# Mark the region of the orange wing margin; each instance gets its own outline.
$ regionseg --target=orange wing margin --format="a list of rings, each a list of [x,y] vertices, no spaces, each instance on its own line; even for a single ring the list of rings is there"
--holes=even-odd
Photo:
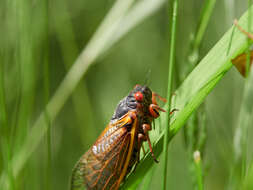
[[[71,190],[83,190],[85,186],[89,190],[101,189],[104,190],[117,190],[121,182],[125,176],[127,172],[127,168],[132,155],[135,137],[136,135],[137,119],[132,120],[128,113],[122,119],[106,128],[95,143],[81,158],[78,162],[73,171],[71,182]],[[111,130],[111,134],[106,132],[120,122],[121,125],[119,125],[116,130]],[[131,126],[128,125],[131,119]],[[112,142],[112,144],[108,145],[108,142]],[[126,128],[131,127],[130,131]]]

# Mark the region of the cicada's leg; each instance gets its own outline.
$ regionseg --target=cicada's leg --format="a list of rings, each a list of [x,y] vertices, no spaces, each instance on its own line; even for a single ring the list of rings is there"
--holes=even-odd
[[[159,162],[156,158],[153,152],[153,151],[151,143],[148,132],[149,131],[152,129],[150,124],[143,124],[142,126],[144,133],[145,136],[148,142],[150,151],[152,156],[154,160],[154,161],[158,163]]]
[[[152,92],[152,103],[157,105],[156,97],[165,103],[167,100],[156,93],[154,92]]]
[[[136,163],[134,167],[133,171],[135,171],[138,164],[140,160],[140,150],[142,146],[143,148],[143,143],[142,142],[147,140],[145,136],[146,135],[144,135],[141,133],[139,133],[138,136],[138,146],[137,159]]]
[[[169,114],[172,115],[175,111],[179,111],[179,110],[174,108],[173,110],[172,108],[172,112],[171,110]]]
[[[141,145],[144,155],[146,155],[146,152],[144,147],[143,144]]]
[[[137,162],[139,162],[140,158],[140,150],[142,146],[143,148],[143,146],[142,142],[145,141],[147,141],[147,138],[145,137],[146,136],[141,133],[139,133],[138,136],[138,151],[139,149],[137,157]]]
[[[234,21],[234,25],[243,33],[248,36],[252,41],[253,39],[253,34],[250,33],[246,31],[239,25],[237,20],[235,19]]]
[[[166,112],[165,110],[161,108],[157,105],[155,104],[150,104],[149,107],[149,111],[152,117],[154,118],[158,118],[160,116],[159,111]]]

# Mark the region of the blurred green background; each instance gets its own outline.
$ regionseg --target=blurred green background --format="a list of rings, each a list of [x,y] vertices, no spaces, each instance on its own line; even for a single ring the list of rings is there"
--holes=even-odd
[[[19,148],[24,139],[29,133],[31,127],[50,98],[107,13],[114,2],[113,0],[54,0],[34,1],[0,0],[0,88],[1,92],[0,133],[1,143],[0,150],[0,172],[9,168],[8,162]],[[14,181],[12,189],[36,190],[43,189],[68,189],[71,171],[78,159],[92,144],[108,123],[119,100],[128,94],[135,84],[143,84],[148,79],[151,89],[165,97],[167,88],[169,49],[169,14],[170,6],[165,3],[159,10],[139,24],[111,48],[96,60],[84,77],[51,126],[51,154],[52,162],[48,164],[48,140],[46,136],[16,179],[9,179]],[[207,136],[204,154],[205,180],[205,189],[225,189],[229,179],[231,163],[233,158],[233,139],[242,97],[244,80],[233,67],[208,97],[205,103],[205,109],[207,120]],[[223,0],[216,3],[200,49],[200,59],[208,52],[232,24],[234,18],[239,18],[247,8],[247,1]],[[180,0],[176,44],[176,75],[184,70],[191,36],[197,26],[204,0]],[[170,189],[192,189],[192,180],[182,131],[171,142],[169,150],[169,161],[168,182]],[[149,189],[161,189],[161,182],[162,164],[158,164],[155,168],[151,184]],[[175,89],[180,84],[173,84]],[[252,128],[248,135],[253,134]]]

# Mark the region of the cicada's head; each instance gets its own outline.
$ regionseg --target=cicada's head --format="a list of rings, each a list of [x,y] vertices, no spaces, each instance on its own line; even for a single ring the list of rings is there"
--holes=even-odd
[[[163,101],[167,101],[158,95],[150,90],[150,88],[146,86],[136,85],[129,95],[129,104],[136,104],[136,108],[139,112],[139,113],[152,119],[155,118],[159,117],[159,111],[165,111],[157,105],[156,98],[157,97]]]
[[[167,101],[158,95],[150,90],[150,88],[146,86],[136,85],[133,90],[129,93],[130,94],[120,101],[113,115],[112,120],[119,119],[129,112],[130,111],[136,111],[137,114],[145,120],[148,121],[153,119],[159,117],[159,111],[165,111],[162,109],[157,105],[156,98],[157,97],[163,101]]]
[[[146,86],[136,85],[132,91],[130,92],[129,96],[134,97],[132,98],[136,101],[134,102],[141,104],[141,106],[145,106],[144,107],[149,105],[152,104],[152,92],[149,87]]]

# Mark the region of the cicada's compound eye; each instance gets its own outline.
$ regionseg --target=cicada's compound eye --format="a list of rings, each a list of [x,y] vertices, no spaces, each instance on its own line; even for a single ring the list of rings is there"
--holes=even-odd
[[[139,102],[142,102],[144,98],[143,94],[142,93],[138,91],[138,93],[137,91],[134,95],[135,99]]]

